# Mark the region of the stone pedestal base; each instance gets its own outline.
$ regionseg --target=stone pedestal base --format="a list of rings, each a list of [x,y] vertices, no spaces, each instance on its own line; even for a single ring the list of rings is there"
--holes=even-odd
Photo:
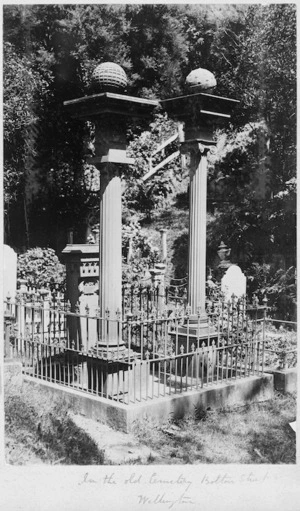
[[[99,341],[93,346],[92,351],[94,355],[101,358],[110,360],[117,359],[122,359],[129,356],[133,354],[132,350],[129,351],[122,339],[121,342],[109,343]]]
[[[115,349],[103,350],[103,356],[98,347],[98,358],[89,357],[87,360],[87,384],[89,389],[94,391],[98,394],[108,397],[119,397],[121,401],[123,396],[128,394],[133,395],[142,391],[150,374],[150,365],[144,363],[138,358],[139,354],[123,346]]]
[[[202,325],[194,325],[192,324],[180,326],[177,331],[177,335],[171,332],[175,346],[175,356],[182,355],[182,357],[177,358],[174,363],[173,371],[179,376],[188,376],[192,378],[212,378],[214,374],[217,363],[217,352],[216,348],[218,336],[217,332],[213,330],[207,323]]]

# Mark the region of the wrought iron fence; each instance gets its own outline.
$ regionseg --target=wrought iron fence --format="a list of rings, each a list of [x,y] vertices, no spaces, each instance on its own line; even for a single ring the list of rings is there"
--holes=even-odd
[[[264,343],[265,307],[249,307],[244,300],[232,299],[229,303],[221,302],[208,308],[208,321],[204,329],[199,311],[197,318],[191,318],[189,308],[177,307],[171,309],[129,312],[126,316],[113,320],[108,315],[104,318],[97,314],[80,314],[77,309],[73,311],[60,298],[36,296],[19,295],[15,301],[6,300],[5,329],[6,355],[22,361],[24,373],[33,377],[76,389],[88,393],[126,403],[145,401],[242,378],[263,373],[264,367]]]
[[[156,286],[151,283],[147,286],[140,284],[133,283],[135,284],[124,284],[122,287],[122,308],[124,316],[128,313],[132,313],[143,310],[148,317],[153,311],[158,309],[160,304],[160,300],[165,303],[166,295],[166,290],[161,286],[156,285]]]
[[[173,280],[169,285],[165,285],[163,281],[161,282],[154,283],[149,280],[149,284],[145,286],[141,283],[125,284],[122,287],[122,306],[123,314],[130,313],[134,313],[137,311],[143,311],[148,318],[154,311],[163,310],[166,306],[169,308],[173,308],[177,306],[184,307],[187,300],[186,279],[179,279],[184,282],[181,284],[172,284]]]

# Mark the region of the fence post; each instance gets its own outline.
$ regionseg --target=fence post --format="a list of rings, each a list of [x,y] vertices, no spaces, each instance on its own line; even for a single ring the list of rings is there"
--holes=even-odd
[[[4,358],[7,360],[11,358],[12,358],[10,339],[11,333],[11,328],[15,318],[11,310],[10,296],[8,294],[6,301],[6,305],[7,307],[4,313],[4,340],[5,338],[4,345]]]

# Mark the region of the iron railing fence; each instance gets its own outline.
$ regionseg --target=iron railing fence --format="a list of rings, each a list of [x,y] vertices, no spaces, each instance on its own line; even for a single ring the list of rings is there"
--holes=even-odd
[[[271,321],[266,315],[266,306],[248,305],[245,299],[238,300],[233,297],[229,302],[220,301],[207,307],[208,323],[204,334],[199,310],[197,321],[191,319],[189,307],[184,308],[180,306],[170,309],[130,312],[123,318],[119,312],[118,320],[109,319],[109,311],[104,319],[97,312],[90,315],[88,307],[85,314],[70,310],[70,306],[58,298],[29,295],[18,295],[16,302],[5,300],[5,356],[21,360],[24,373],[33,377],[125,403],[137,402],[174,394],[263,373],[266,355],[270,350],[267,326]]]
[[[135,284],[124,284],[122,287],[122,306],[123,316],[124,318],[128,312],[132,314],[138,311],[142,311],[148,316],[152,313],[159,308],[160,301],[166,303],[166,290],[162,287],[156,286],[151,283],[147,286],[140,284],[133,283]]]
[[[170,284],[165,286],[163,282],[154,284],[150,280],[147,286],[137,283],[129,284],[129,283],[122,285],[122,308],[124,316],[128,313],[134,314],[137,312],[142,311],[147,317],[159,310],[163,310],[166,306],[170,309],[177,307],[185,307],[187,303],[187,293],[186,284],[176,285]]]

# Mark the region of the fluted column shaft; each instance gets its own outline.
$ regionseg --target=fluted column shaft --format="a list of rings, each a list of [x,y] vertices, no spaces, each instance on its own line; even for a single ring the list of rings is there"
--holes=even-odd
[[[99,261],[99,292],[100,312],[101,318],[109,317],[110,322],[102,322],[102,327],[100,333],[100,342],[111,347],[120,345],[122,343],[120,326],[117,320],[120,319],[122,303],[122,279],[121,234],[121,181],[117,165],[107,163],[101,167],[100,208],[100,225],[99,248],[100,252]]]
[[[206,208],[207,186],[207,151],[205,147],[202,152],[196,149],[191,152],[190,181],[190,208],[189,231],[189,267],[188,290],[188,302],[191,308],[192,317],[196,315],[199,307],[201,311],[201,316],[205,311],[205,301],[206,293],[205,289],[206,279]]]

